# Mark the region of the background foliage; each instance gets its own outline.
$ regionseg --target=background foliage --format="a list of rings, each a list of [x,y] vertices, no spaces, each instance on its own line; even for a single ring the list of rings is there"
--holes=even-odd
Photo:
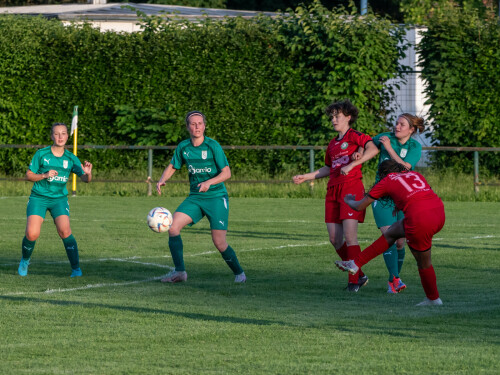
[[[80,144],[156,144],[173,145],[186,136],[183,121],[185,112],[196,108],[207,114],[207,135],[226,145],[325,144],[334,135],[323,110],[332,100],[349,97],[363,112],[355,128],[373,135],[383,129],[387,116],[384,106],[391,94],[391,88],[384,83],[390,78],[397,77],[403,69],[397,60],[405,51],[397,45],[403,39],[399,28],[371,14],[363,18],[355,14],[345,17],[346,10],[331,12],[316,2],[276,19],[261,17],[253,19],[201,20],[198,24],[171,18],[168,23],[161,17],[144,17],[143,33],[124,34],[98,31],[87,25],[65,27],[57,21],[40,18],[0,16],[0,144],[48,144],[50,124],[55,121],[70,122],[73,105],[79,105]],[[232,168],[258,168],[276,174],[296,162],[293,155],[285,153],[238,152],[230,156]],[[145,155],[110,151],[98,155],[86,150],[80,157],[92,159],[102,169],[142,165]],[[0,151],[0,165],[4,173],[24,172],[34,151]],[[155,156],[155,163],[164,166],[171,155],[165,155],[163,159]]]
[[[428,27],[419,46],[419,51],[423,56],[422,73],[427,83],[426,92],[429,98],[430,112],[433,122],[432,139],[434,143],[449,146],[500,147],[500,119],[498,115],[500,108],[500,79],[500,26],[497,18],[483,18],[480,12],[473,10],[465,10],[455,7],[449,7],[447,11],[436,13],[428,19]],[[435,161],[437,168],[453,166],[460,171],[472,171],[472,153],[436,153]],[[481,165],[490,171],[498,173],[500,169],[500,160],[497,155],[489,153],[489,157],[481,159]]]

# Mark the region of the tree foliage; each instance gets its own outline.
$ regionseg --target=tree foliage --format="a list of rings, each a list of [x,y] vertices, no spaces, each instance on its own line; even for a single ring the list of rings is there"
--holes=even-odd
[[[205,112],[207,119],[207,135],[216,139],[223,145],[325,144],[334,135],[323,110],[333,100],[349,97],[362,111],[356,126],[359,130],[374,134],[380,130],[389,115],[384,108],[391,95],[387,80],[396,77],[403,70],[397,60],[405,51],[398,46],[403,36],[398,27],[371,14],[365,17],[354,14],[347,17],[344,11],[330,12],[317,1],[306,8],[300,7],[275,19],[263,16],[248,20],[239,18],[216,20],[205,18],[195,23],[169,16],[143,16],[143,32],[129,34],[99,31],[86,24],[66,27],[56,20],[47,20],[40,17],[0,16],[0,144],[48,144],[50,125],[56,121],[70,122],[73,105],[79,105],[79,139],[81,144],[154,144],[173,145],[186,136],[183,120],[185,112],[196,109]],[[233,167],[242,169],[252,166],[275,174],[298,161],[294,155],[282,153],[239,152],[230,156]],[[92,159],[101,169],[134,166],[144,162],[145,154],[109,151],[104,154],[94,151],[82,150],[83,156]],[[33,151],[0,151],[0,163],[3,172],[25,171]],[[167,163],[171,155],[155,158],[158,163]]]
[[[432,139],[434,143],[449,146],[494,147],[500,146],[500,119],[498,115],[500,108],[500,51],[500,26],[496,19],[483,19],[477,10],[464,11],[451,6],[447,12],[436,13],[429,20],[427,29],[419,46],[419,51],[423,57],[422,66],[422,73],[427,83],[426,92],[429,98],[430,109],[433,125]],[[453,165],[460,170],[470,168],[472,155],[438,154],[437,158],[438,166],[448,166]],[[496,156],[481,160],[481,164],[491,171],[500,171],[500,160]]]

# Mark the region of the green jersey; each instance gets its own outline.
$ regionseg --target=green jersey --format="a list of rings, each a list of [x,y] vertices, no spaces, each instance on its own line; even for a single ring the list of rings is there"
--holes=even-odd
[[[419,142],[410,137],[405,144],[400,144],[393,132],[385,132],[373,137],[373,141],[378,148],[380,149],[379,164],[386,160],[390,160],[391,158],[384,146],[380,141],[380,137],[387,136],[390,140],[391,146],[401,159],[410,164],[412,171],[421,157],[422,147]],[[376,181],[377,182],[380,180],[377,172]]]
[[[67,182],[71,173],[81,176],[85,173],[79,160],[76,156],[66,149],[61,157],[56,157],[51,150],[51,145],[37,151],[34,156],[29,166],[29,170],[36,174],[42,174],[55,169],[59,175],[35,182],[32,191],[32,195],[36,195],[51,198],[56,198],[63,197],[68,195],[68,191],[66,187]]]
[[[220,174],[223,168],[229,165],[224,152],[218,142],[205,136],[203,143],[197,147],[193,146],[190,138],[179,143],[170,162],[175,169],[180,169],[184,163],[188,170],[190,186],[190,195],[202,195],[206,197],[216,197],[226,195],[227,191],[223,182],[211,186],[207,192],[200,193],[198,184],[208,180]]]

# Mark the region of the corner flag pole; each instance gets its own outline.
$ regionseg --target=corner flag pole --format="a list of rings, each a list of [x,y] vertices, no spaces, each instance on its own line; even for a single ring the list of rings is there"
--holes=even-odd
[[[74,132],[73,143],[73,152],[76,157],[77,155],[77,146],[78,126],[77,127],[78,119],[78,106],[74,106],[72,121],[71,126],[70,137]],[[72,177],[72,196],[76,196],[76,176],[73,172]]]

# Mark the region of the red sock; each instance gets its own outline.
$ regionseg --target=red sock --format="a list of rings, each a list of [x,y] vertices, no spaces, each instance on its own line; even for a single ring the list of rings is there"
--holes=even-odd
[[[378,239],[369,246],[363,251],[359,253],[359,255],[354,259],[357,266],[361,268],[364,265],[377,256],[385,252],[389,247],[387,241],[382,234]]]
[[[336,249],[336,251],[340,258],[344,261],[349,260],[349,259],[347,256],[347,246],[345,241],[342,246],[338,249]]]
[[[348,259],[356,259],[357,255],[361,253],[361,249],[359,245],[350,245],[352,246],[347,246],[347,253]],[[360,271],[359,271],[354,275],[349,274],[348,282],[351,283],[358,283],[358,279],[359,277]]]
[[[429,268],[423,269],[418,270],[420,275],[421,283],[428,299],[433,300],[439,298],[439,293],[437,287],[436,279],[436,275],[432,264]]]

